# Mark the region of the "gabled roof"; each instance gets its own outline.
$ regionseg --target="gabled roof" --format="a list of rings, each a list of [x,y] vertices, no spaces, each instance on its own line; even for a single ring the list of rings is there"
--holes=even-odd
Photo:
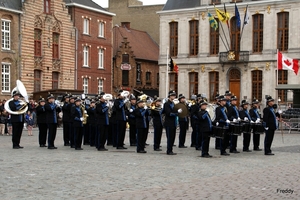
[[[199,7],[200,5],[200,0],[168,0],[165,5],[163,9],[163,11],[168,10],[172,10],[181,9],[190,8]]]
[[[129,42],[129,46],[130,46],[136,59],[139,59],[153,61],[158,61],[159,55],[159,47],[158,45],[151,37],[147,32],[133,29],[128,30],[126,27],[119,27],[115,26],[114,29],[115,36],[115,40],[116,44],[114,46],[118,48],[114,48],[114,55],[116,55],[116,53],[124,40],[124,38],[127,38],[127,42]]]
[[[0,9],[11,10],[12,12],[15,11],[21,11],[22,9],[22,4],[21,0],[0,0]]]

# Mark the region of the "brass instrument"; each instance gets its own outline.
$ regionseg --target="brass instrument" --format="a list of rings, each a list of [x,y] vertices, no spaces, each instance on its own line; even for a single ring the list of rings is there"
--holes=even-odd
[[[106,101],[109,101],[113,99],[113,98],[112,94],[104,94],[103,97]]]
[[[212,104],[208,104],[206,110],[210,116],[211,120],[214,121],[216,117],[215,111],[216,107],[217,106],[215,106]]]
[[[84,126],[87,122],[87,119],[89,115],[88,115],[86,110],[85,109],[85,104],[81,104],[81,109],[83,120],[82,122]],[[85,94],[82,94],[81,97],[82,101],[83,99],[85,103],[85,96],[86,98]]]

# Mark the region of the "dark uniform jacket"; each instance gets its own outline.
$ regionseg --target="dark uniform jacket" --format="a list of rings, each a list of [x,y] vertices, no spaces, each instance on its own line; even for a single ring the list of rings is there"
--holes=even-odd
[[[137,129],[144,128],[148,128],[147,122],[147,118],[149,114],[148,110],[143,108],[137,108],[136,110],[135,108],[134,115],[135,113],[136,127]]]
[[[229,106],[227,114],[229,120],[232,121],[234,119],[238,119],[239,115],[239,112],[236,106],[234,105],[230,105],[232,106]]]
[[[65,102],[62,108],[63,115],[62,120],[64,122],[70,122],[71,120],[71,103],[69,103]]]
[[[119,121],[126,121],[126,117],[125,108],[124,100],[122,99],[116,99],[114,103],[114,107],[116,114],[116,120]]]
[[[9,102],[9,107],[11,111],[17,111],[24,105],[20,105],[20,102],[22,101],[16,100],[17,101],[13,100]],[[22,122],[23,124],[24,120],[24,114],[17,115],[11,114],[11,119],[10,117],[11,123],[19,122]]]
[[[126,115],[128,116],[128,120],[129,124],[134,125],[136,124],[135,115],[136,105],[134,105],[130,104],[130,109],[134,110],[133,111],[133,112],[128,111],[130,110],[126,110]]]
[[[251,119],[254,123],[257,119],[260,119],[261,118],[259,112],[258,114],[258,109],[256,108],[251,108],[249,112],[250,114]]]
[[[57,113],[61,111],[60,107],[59,107],[54,103],[46,103],[45,106],[44,106],[47,113],[46,120],[47,118],[47,123],[55,123],[59,122],[57,120]]]
[[[239,113],[241,120],[244,120],[245,117],[248,118],[249,122],[250,121],[252,120],[250,114],[247,109],[244,109],[239,112]]]
[[[87,119],[87,123],[89,124],[93,124],[93,125],[97,123],[96,110],[96,108],[94,107],[90,107],[87,109],[87,113],[89,117]]]
[[[151,112],[152,119],[153,121],[153,125],[156,126],[161,126],[163,125],[162,118],[162,114],[163,110],[162,108],[160,109],[155,108],[157,109],[152,109]]]
[[[71,109],[71,117],[73,124],[74,129],[75,127],[80,128],[78,127],[83,127],[83,122],[79,119],[83,117],[83,114],[80,106],[73,106]]]
[[[200,132],[208,132],[212,131],[212,122],[208,112],[206,110],[202,110],[202,109],[198,112],[197,116],[198,114],[199,124],[199,128]]]
[[[192,105],[190,109],[190,112],[192,126],[194,124],[199,124],[198,114],[200,107],[198,103],[197,103],[193,105]]]
[[[109,108],[105,102],[101,102],[97,104],[96,107],[97,120],[97,124],[105,125],[109,125],[109,121],[108,110]]]
[[[278,122],[276,118],[276,114],[273,108],[269,106],[265,108],[264,107],[263,114],[263,121],[264,127],[268,127],[269,129],[276,130],[278,127]]]
[[[228,119],[227,115],[227,111],[225,106],[218,106],[216,109],[216,119],[215,119],[217,123],[218,121],[220,127],[221,126],[227,126],[230,125],[226,123],[227,118]]]
[[[40,123],[47,123],[47,113],[45,109],[45,106],[38,105],[36,108],[37,117],[37,121],[38,125]]]
[[[178,114],[178,113],[176,110],[175,112],[174,105],[175,107],[174,103],[169,100],[165,103],[164,102],[164,106],[163,110],[164,108],[165,120],[164,125],[170,127],[175,127],[177,126],[177,122],[176,122]]]

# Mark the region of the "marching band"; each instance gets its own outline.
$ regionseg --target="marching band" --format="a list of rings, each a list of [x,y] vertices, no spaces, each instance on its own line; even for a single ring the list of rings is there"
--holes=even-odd
[[[209,150],[210,138],[216,138],[215,148],[220,150],[220,155],[227,156],[231,155],[225,150],[230,149],[230,153],[240,153],[237,149],[238,136],[243,135],[243,152],[250,152],[251,132],[253,136],[253,151],[260,151],[260,135],[265,133],[264,150],[265,155],[273,155],[271,147],[275,131],[278,127],[279,114],[275,112],[276,106],[272,97],[267,96],[267,106],[263,111],[263,119],[259,113],[260,102],[256,99],[251,102],[252,108],[248,111],[250,103],[243,99],[238,109],[237,104],[238,99],[227,90],[224,95],[217,95],[215,104],[210,104],[201,94],[193,95],[193,99],[187,101],[183,94],[177,95],[175,91],[170,91],[166,99],[161,99],[157,97],[153,99],[145,94],[137,98],[127,91],[120,90],[115,101],[111,94],[105,94],[104,92],[92,99],[82,98],[67,94],[63,96],[61,103],[57,103],[53,95],[49,94],[46,99],[40,98],[36,110],[39,133],[39,147],[48,147],[48,149],[58,149],[54,144],[58,121],[58,113],[62,113],[64,146],[69,146],[77,150],[83,150],[82,144],[88,144],[100,151],[107,151],[106,144],[121,150],[126,149],[124,142],[126,134],[126,127],[129,127],[129,138],[130,146],[136,146],[136,153],[147,153],[145,150],[150,121],[152,120],[154,135],[153,147],[154,151],[161,151],[161,139],[164,128],[166,132],[167,142],[167,155],[177,155],[173,151],[177,128],[179,128],[179,148],[185,148],[186,136],[190,121],[192,126],[191,146],[201,151],[201,157],[210,158]],[[17,88],[12,94],[12,98],[5,107],[11,115],[13,134],[12,140],[14,149],[22,148],[20,142],[24,120],[24,110],[26,110],[26,103],[18,98],[26,96],[26,91],[21,91]],[[48,140],[46,145],[47,134]]]

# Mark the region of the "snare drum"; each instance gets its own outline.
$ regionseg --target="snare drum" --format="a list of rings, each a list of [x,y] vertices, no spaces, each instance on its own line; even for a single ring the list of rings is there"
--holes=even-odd
[[[262,123],[256,123],[254,126],[253,133],[256,134],[264,134],[265,130],[265,129]]]
[[[232,135],[236,135],[240,136],[242,132],[242,127],[244,127],[240,124],[230,124],[229,127],[231,136]]]
[[[243,123],[242,132],[246,134],[250,134],[251,132],[251,124],[249,123]]]
[[[225,130],[226,132],[227,128],[225,127],[213,126],[213,132],[212,130],[213,134],[213,137],[217,138],[224,139]]]

